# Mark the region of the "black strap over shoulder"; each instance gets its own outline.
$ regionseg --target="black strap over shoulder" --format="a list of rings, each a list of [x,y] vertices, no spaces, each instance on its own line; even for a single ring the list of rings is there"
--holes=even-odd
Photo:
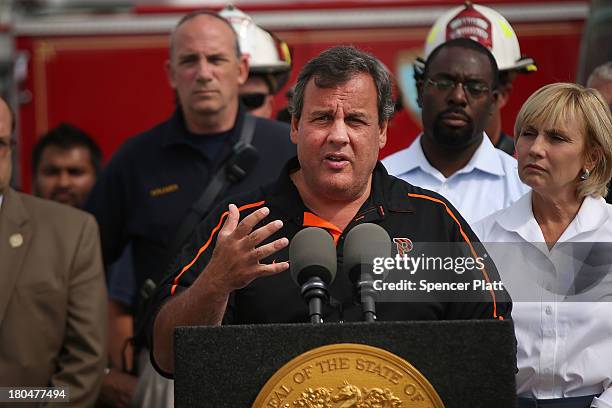
[[[247,114],[244,119],[240,137],[234,146],[230,156],[218,170],[215,175],[199,197],[191,207],[188,213],[181,223],[175,235],[169,252],[172,256],[180,250],[193,231],[196,225],[205,217],[219,197],[226,191],[229,186],[242,180],[254,167],[258,160],[258,154],[255,148],[250,143],[253,137],[255,128],[256,120],[254,116]]]
[[[170,263],[191,235],[198,224],[208,213],[213,205],[231,185],[237,183],[246,177],[255,166],[259,156],[257,151],[251,144],[254,134],[256,123],[256,118],[246,113],[243,123],[239,140],[234,144],[231,154],[219,168],[200,196],[191,207],[181,223],[171,243],[166,261]],[[146,343],[146,325],[149,301],[158,284],[165,276],[161,276],[150,276],[139,289],[137,307],[134,324],[135,328],[135,334],[132,340],[138,348]]]

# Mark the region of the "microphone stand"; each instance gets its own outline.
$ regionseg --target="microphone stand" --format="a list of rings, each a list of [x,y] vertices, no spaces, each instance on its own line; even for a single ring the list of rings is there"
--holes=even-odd
[[[329,296],[327,286],[323,280],[316,276],[312,276],[307,282],[302,285],[301,292],[302,296],[308,304],[309,308],[309,314],[311,322],[316,324],[323,323],[322,314],[322,310],[323,304],[327,302]]]
[[[375,300],[378,292],[375,290],[372,276],[368,273],[362,273],[359,280],[356,284],[357,295],[359,300],[362,305],[363,316],[365,322],[375,322],[377,318],[376,315],[376,311]]]

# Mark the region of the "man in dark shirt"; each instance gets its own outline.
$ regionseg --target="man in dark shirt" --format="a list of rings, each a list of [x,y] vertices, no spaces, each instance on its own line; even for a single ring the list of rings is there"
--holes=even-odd
[[[162,278],[173,255],[170,250],[179,225],[233,150],[240,137],[247,115],[244,108],[239,104],[239,86],[245,82],[248,74],[247,58],[241,54],[235,32],[227,21],[216,14],[205,12],[194,12],[182,18],[172,32],[170,40],[170,56],[166,66],[170,84],[176,93],[177,109],[169,119],[141,134],[127,140],[110,161],[89,198],[86,208],[95,215],[100,225],[104,262],[107,267],[112,299],[114,287],[125,287],[125,281],[134,278],[132,296],[127,296],[128,305],[111,300],[110,310],[111,336],[110,354],[115,365],[121,368],[121,352],[124,342],[132,333],[131,317],[137,292],[149,278],[156,283]],[[230,186],[223,196],[254,189],[277,175],[286,159],[296,152],[289,140],[289,128],[285,124],[257,118],[251,143],[258,153],[259,158],[255,166],[241,181]]]
[[[160,286],[154,299],[155,317],[152,325],[152,352],[159,371],[169,376],[174,371],[172,333],[176,326],[254,323],[304,322],[309,320],[308,307],[299,296],[300,289],[292,281],[287,260],[289,240],[304,227],[315,226],[328,230],[337,246],[337,257],[341,260],[344,237],[353,227],[365,222],[376,223],[386,230],[398,245],[403,242],[455,242],[469,246],[473,257],[477,256],[474,245],[478,240],[462,217],[443,197],[391,177],[377,160],[379,150],[385,145],[388,120],[393,111],[389,74],[376,58],[351,47],[335,47],[324,52],[306,65],[299,75],[292,104],[291,140],[297,145],[298,157],[289,161],[275,183],[222,203],[199,225],[196,232],[177,260],[172,272]],[[507,300],[499,302],[494,293],[485,293],[479,301],[451,303],[436,299],[408,305],[389,302],[377,304],[378,320],[422,320],[488,318],[509,318],[511,305]],[[324,321],[361,321],[360,307],[353,302],[353,287],[345,273],[339,273],[329,291],[342,307],[324,310]],[[478,271],[481,279],[500,280],[493,266],[488,272]]]

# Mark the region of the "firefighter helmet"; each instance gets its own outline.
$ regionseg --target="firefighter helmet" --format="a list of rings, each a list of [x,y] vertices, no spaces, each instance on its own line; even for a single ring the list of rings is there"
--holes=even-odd
[[[289,78],[291,67],[291,55],[287,43],[281,40],[270,32],[256,25],[253,21],[251,17],[240,10],[230,5],[219,12],[219,14],[230,22],[236,31],[242,53],[248,56],[249,60],[249,74],[258,74],[268,76],[273,80],[271,85],[273,94],[283,87]]]
[[[431,52],[442,43],[455,38],[470,38],[480,43],[488,48],[494,56],[500,71],[513,70],[524,72],[535,72],[537,68],[533,59],[521,55],[518,39],[513,29],[507,20],[499,13],[491,8],[475,4],[468,1],[464,5],[451,9],[438,18],[427,35],[425,46],[425,59],[427,59]]]

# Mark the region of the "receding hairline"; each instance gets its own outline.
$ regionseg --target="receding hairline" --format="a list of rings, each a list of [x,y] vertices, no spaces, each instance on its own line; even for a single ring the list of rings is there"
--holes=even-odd
[[[170,34],[169,45],[169,55],[171,59],[173,55],[175,47],[175,40],[176,34],[180,28],[200,17],[209,18],[214,21],[218,21],[224,25],[232,34],[232,39],[233,45],[237,54],[240,52],[240,49],[235,47],[238,47],[238,36],[230,22],[223,17],[214,12],[204,11],[199,11],[188,14],[181,18],[174,28],[172,30]]]

